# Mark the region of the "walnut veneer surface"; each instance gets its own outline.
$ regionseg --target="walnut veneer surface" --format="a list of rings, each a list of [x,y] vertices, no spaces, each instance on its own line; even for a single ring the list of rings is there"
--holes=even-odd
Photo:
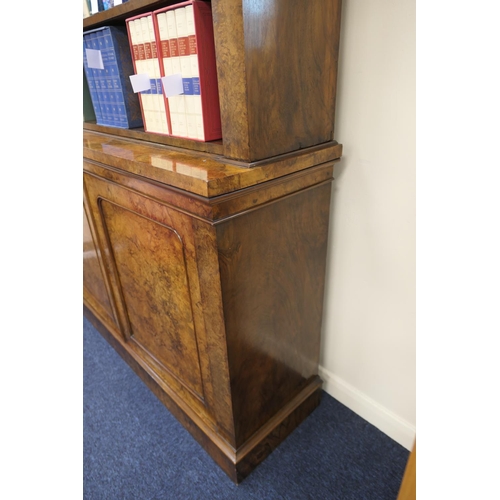
[[[340,14],[340,0],[212,0],[223,139],[210,143],[145,133],[140,130],[117,130],[88,123],[83,130],[84,184],[84,311],[97,328],[229,476],[239,483],[320,403],[321,383],[318,368],[333,164],[341,158],[342,148],[333,138]],[[84,30],[124,21],[126,17],[176,3],[170,0],[133,0],[84,20]]]
[[[163,394],[161,398],[169,408],[183,413],[178,417],[233,479],[238,482],[279,443],[319,402],[320,381],[317,375],[333,161],[321,164],[221,196],[206,198],[91,160],[84,160],[84,186],[87,235],[86,247],[84,299],[87,309],[134,363],[141,376]]]
[[[308,167],[339,159],[342,153],[342,146],[333,141],[293,153],[279,156],[263,161],[252,163],[235,162],[221,156],[195,152],[183,149],[127,139],[90,131],[83,131],[83,149],[85,158],[101,162],[158,182],[206,197],[213,197],[256,185]]]

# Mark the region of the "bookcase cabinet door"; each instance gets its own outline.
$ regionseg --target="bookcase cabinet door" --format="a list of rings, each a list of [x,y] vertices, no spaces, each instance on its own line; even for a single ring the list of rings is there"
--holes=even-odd
[[[218,274],[214,271],[215,280],[209,284],[203,277],[207,272],[207,262],[216,262],[215,248],[197,243],[199,235],[204,230],[210,242],[210,226],[170,206],[97,176],[86,174],[84,183],[100,243],[119,318],[121,334],[120,340],[142,365],[149,369],[183,405],[187,404],[208,426],[221,430],[227,440],[231,440],[231,418],[221,402],[229,399],[229,386],[220,383],[227,371],[227,364],[220,356],[219,350],[221,331],[214,331],[209,309],[201,303],[211,291],[203,288],[217,284]],[[203,260],[203,270],[198,264],[198,259]]]

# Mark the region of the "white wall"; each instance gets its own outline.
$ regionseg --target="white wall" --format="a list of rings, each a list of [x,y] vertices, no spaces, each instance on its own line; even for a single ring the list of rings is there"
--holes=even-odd
[[[331,218],[320,375],[325,382],[324,388],[330,394],[407,448],[411,448],[415,434],[416,365],[415,360],[415,286],[415,161],[415,0],[343,0],[335,139],[345,147],[342,160],[336,165]]]

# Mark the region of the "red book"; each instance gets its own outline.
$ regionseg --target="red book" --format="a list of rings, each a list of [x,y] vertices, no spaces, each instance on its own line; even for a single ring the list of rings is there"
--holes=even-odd
[[[135,74],[147,74],[150,82],[150,89],[143,91],[139,93],[144,124],[145,131],[149,132],[170,135],[170,130],[168,112],[168,106],[166,102],[162,91],[161,80],[160,63],[156,48],[156,36],[153,21],[153,16],[151,12],[126,19],[129,41],[134,60],[134,66]]]
[[[157,43],[162,45],[162,51],[159,55],[161,76],[168,76],[170,59],[181,58],[188,58],[189,64],[184,60],[181,71],[184,89],[185,109],[187,120],[196,120],[195,133],[190,121],[189,138],[202,141],[209,141],[221,139],[222,135],[218,86],[213,28],[212,12],[210,3],[202,0],[191,0],[153,11],[153,19],[157,36]],[[185,7],[185,30],[178,37],[169,40],[168,51],[163,49],[165,40],[160,40],[158,16]]]

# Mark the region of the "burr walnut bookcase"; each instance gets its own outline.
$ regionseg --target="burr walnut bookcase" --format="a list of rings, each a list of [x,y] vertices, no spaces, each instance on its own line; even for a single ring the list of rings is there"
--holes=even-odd
[[[125,130],[83,123],[84,182],[84,314],[235,483],[240,481],[313,411],[320,401],[321,385],[318,368],[333,164],[341,158],[342,148],[333,138],[340,20],[340,0],[212,0],[212,4],[223,139],[207,143],[147,133],[143,129]],[[83,20],[83,31],[105,25],[124,24],[125,18],[179,2],[170,1],[134,0]]]

